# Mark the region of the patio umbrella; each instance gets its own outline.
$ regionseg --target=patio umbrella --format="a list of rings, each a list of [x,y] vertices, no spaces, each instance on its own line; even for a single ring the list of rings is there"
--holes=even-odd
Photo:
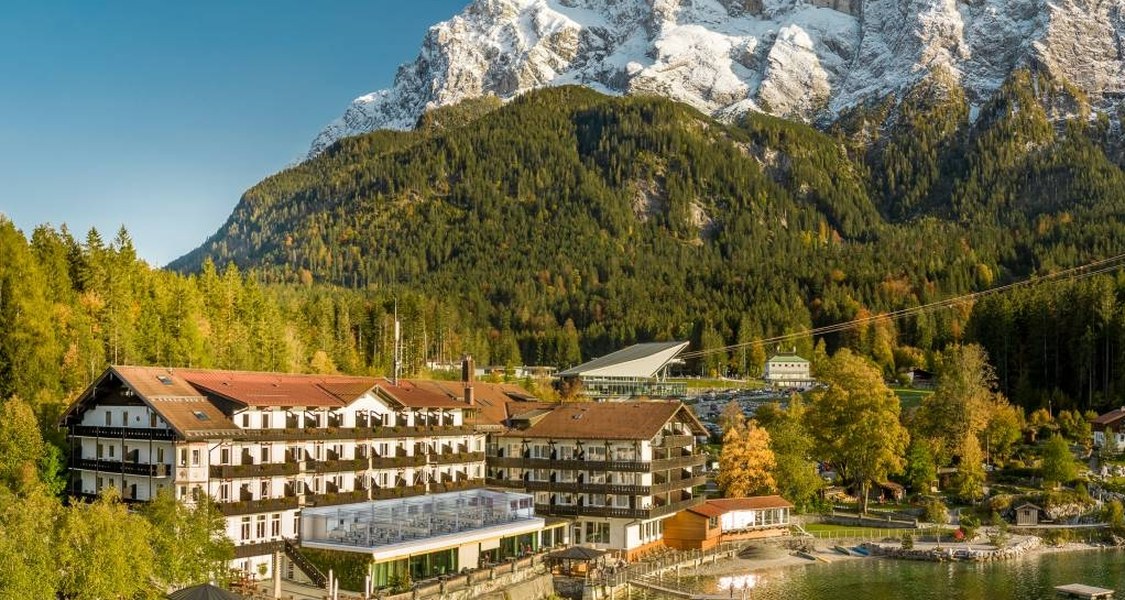
[[[178,590],[166,596],[170,600],[245,600],[242,596],[210,584],[203,584]]]

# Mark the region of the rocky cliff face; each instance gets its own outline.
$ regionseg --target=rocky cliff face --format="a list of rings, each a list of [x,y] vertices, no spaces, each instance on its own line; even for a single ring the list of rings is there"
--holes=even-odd
[[[716,116],[731,118],[753,109],[800,120],[829,119],[859,102],[899,91],[939,68],[950,72],[975,105],[984,102],[1014,68],[1028,66],[1046,70],[1086,93],[1095,107],[1109,107],[1125,90],[1125,60],[1122,47],[1125,34],[1125,0],[691,0],[476,0],[459,15],[428,30],[417,59],[399,68],[393,87],[357,98],[312,144],[312,157],[337,139],[382,128],[409,129],[424,111],[486,94],[506,99],[537,87],[578,83],[609,93],[656,94],[687,103]]]

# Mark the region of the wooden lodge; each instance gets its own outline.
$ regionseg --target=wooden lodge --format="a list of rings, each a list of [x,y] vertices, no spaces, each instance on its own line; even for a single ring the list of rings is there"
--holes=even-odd
[[[664,527],[664,541],[667,546],[681,550],[697,549],[706,550],[721,543],[784,535],[788,535],[792,505],[781,497],[775,495],[741,498],[713,499],[682,511],[666,521]]]

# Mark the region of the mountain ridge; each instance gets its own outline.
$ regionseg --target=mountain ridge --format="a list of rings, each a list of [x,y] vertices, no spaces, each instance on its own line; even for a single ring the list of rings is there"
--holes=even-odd
[[[1125,0],[1102,2],[1094,0],[984,0],[970,3],[946,0],[618,0],[475,0],[455,17],[429,28],[417,59],[400,67],[392,87],[356,98],[342,116],[319,133],[309,151],[310,158],[343,137],[380,129],[409,130],[427,110],[490,94],[506,101],[539,87],[578,84],[609,94],[653,94],[684,102],[722,120],[732,121],[751,110],[792,119],[830,123],[846,110],[908,89],[937,69],[947,70],[964,90],[975,113],[1016,69],[1027,67],[1043,70],[1087,93],[1095,110],[1110,110],[1125,89],[1125,62],[1116,50],[1125,32]]]

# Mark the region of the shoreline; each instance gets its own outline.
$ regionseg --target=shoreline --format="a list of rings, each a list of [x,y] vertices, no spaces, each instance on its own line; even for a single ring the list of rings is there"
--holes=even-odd
[[[889,560],[893,561],[904,560],[887,556],[846,556],[835,551],[830,544],[819,544],[809,553],[817,559],[810,560],[791,553],[775,558],[742,558],[734,557],[683,570],[680,575],[687,577],[724,577],[778,570],[791,570],[796,568],[822,566],[842,562],[868,559]],[[1093,544],[1082,542],[1069,542],[1061,546],[1038,545],[1017,556],[992,562],[1003,562],[1031,556],[1103,550],[1120,550],[1125,548],[1102,544]],[[943,545],[947,548],[965,548],[964,543]],[[979,544],[972,547],[983,549],[988,544]],[[968,563],[975,561],[955,561]]]

